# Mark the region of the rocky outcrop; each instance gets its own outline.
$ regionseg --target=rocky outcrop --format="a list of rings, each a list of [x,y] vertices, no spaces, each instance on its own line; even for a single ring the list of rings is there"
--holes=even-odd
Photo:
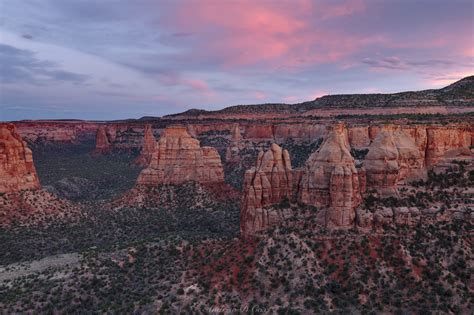
[[[220,157],[216,149],[209,147],[200,147],[199,141],[191,137],[184,126],[171,126],[166,128],[159,141],[152,155],[149,166],[140,173],[137,184],[142,185],[177,184],[192,181],[203,184],[224,183],[224,175]]]
[[[96,138],[96,145],[94,151],[94,153],[98,154],[102,154],[107,153],[111,150],[111,147],[110,143],[108,139],[107,132],[105,126],[100,126],[97,131]]]
[[[397,195],[397,185],[405,181],[410,181],[426,177],[426,171],[423,156],[414,141],[402,129],[392,125],[389,125],[382,128],[370,146],[369,151],[364,160],[364,167],[366,171],[367,189],[374,189],[382,196],[392,196]]]
[[[36,189],[40,188],[40,185],[34,164],[31,150],[30,150],[17,132],[15,126],[11,124],[0,124],[0,193],[9,193],[29,189]]]
[[[265,207],[280,203],[283,199],[292,199],[292,170],[291,163],[288,151],[283,149],[276,144],[272,144],[270,149],[266,152],[260,151],[257,160],[256,166],[245,172],[244,187],[244,194],[242,202],[241,217],[241,232],[243,236],[254,234],[259,231],[267,229],[270,226],[280,222],[284,215],[282,212],[276,209],[269,209]]]
[[[240,160],[240,152],[244,147],[244,143],[243,145],[242,140],[240,128],[238,124],[237,124],[235,125],[234,125],[231,131],[231,142],[227,149],[226,150],[225,160],[229,163],[238,163]]]
[[[471,131],[467,128],[444,126],[437,127],[433,127],[427,128],[426,163],[428,167],[436,167],[440,168],[448,166],[455,160],[462,160],[470,162],[474,157],[474,156],[470,149],[471,141]]]
[[[134,160],[134,164],[136,164],[142,166],[147,166],[150,164],[153,152],[154,152],[156,145],[156,141],[154,136],[153,133],[151,125],[146,125],[144,132],[143,143],[143,145],[139,156]]]
[[[364,176],[363,170],[356,168],[354,159],[350,153],[350,148],[348,142],[347,130],[343,124],[338,124],[332,127],[328,136],[321,146],[319,150],[313,153],[308,159],[299,188],[299,201],[305,204],[323,208],[326,210],[325,221],[326,226],[333,228],[345,228],[353,226],[355,217],[355,208],[361,203],[364,184],[362,183]]]

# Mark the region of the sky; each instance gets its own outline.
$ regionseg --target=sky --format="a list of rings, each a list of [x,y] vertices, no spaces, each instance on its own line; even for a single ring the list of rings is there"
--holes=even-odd
[[[214,110],[237,104],[292,103],[307,101],[326,94],[395,92],[443,87],[465,76],[474,74],[474,0],[256,0],[211,0],[193,1],[175,0],[0,0],[0,120],[43,119],[78,119],[107,120],[165,115],[195,108]]]

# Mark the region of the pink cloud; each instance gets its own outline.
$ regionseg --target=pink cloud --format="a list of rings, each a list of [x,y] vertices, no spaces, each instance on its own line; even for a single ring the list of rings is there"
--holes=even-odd
[[[322,27],[314,22],[350,15],[358,14],[366,10],[363,2],[359,0],[351,0],[342,2],[298,0],[292,1],[211,1],[194,1],[185,6],[179,6],[174,16],[169,21],[171,26],[181,32],[192,31],[200,35],[199,41],[195,42],[194,53],[198,55],[212,56],[221,61],[224,66],[231,67],[264,63],[277,67],[295,67],[301,65],[324,63],[336,61],[356,51],[363,46],[382,41],[380,36],[358,36],[345,34],[332,28]]]
[[[262,91],[257,91],[255,92],[255,96],[258,100],[262,100],[266,98],[268,96]]]
[[[474,75],[474,70],[469,71],[466,70],[462,71],[457,71],[446,73],[442,75],[435,75],[424,80],[430,86],[434,88],[437,88],[444,87],[457,81],[465,77],[469,76]]]
[[[318,91],[313,92],[310,99],[314,99],[330,94],[326,91],[322,90],[318,90]]]
[[[298,101],[299,99],[299,97],[292,95],[287,96],[283,97],[284,102],[287,103],[294,103]]]

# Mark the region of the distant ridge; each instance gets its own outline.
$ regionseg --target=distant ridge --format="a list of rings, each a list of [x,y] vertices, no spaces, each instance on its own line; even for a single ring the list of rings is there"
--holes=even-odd
[[[326,95],[315,99],[311,101],[295,104],[275,103],[248,105],[237,105],[214,111],[210,111],[199,109],[193,109],[180,113],[164,116],[164,118],[180,116],[193,117],[204,115],[241,114],[266,113],[301,113],[312,109],[331,108],[358,108],[381,107],[402,107],[445,106],[449,107],[456,106],[474,106],[474,75],[466,77],[443,88],[417,91],[411,91],[395,93],[348,94],[330,95]]]

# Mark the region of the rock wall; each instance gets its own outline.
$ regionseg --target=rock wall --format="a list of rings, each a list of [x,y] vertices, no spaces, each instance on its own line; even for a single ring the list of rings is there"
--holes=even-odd
[[[15,126],[11,124],[0,124],[0,193],[10,193],[28,189],[40,189],[40,184],[33,161],[32,153],[16,130]]]
[[[159,141],[152,155],[150,165],[141,172],[136,183],[142,185],[177,184],[192,181],[203,184],[220,183],[224,183],[224,175],[220,157],[216,149],[209,147],[200,147],[199,141],[191,137],[184,126],[171,126],[166,128]]]
[[[435,127],[431,127],[427,128],[426,164],[431,167],[436,166],[444,167],[447,163],[449,165],[454,160],[466,160],[471,161],[474,157],[470,150],[472,133],[472,128],[459,128],[448,126],[439,126]]]
[[[264,207],[280,203],[284,198],[291,199],[293,194],[292,168],[288,151],[283,149],[276,144],[272,144],[270,149],[265,152],[261,151],[257,159],[256,166],[245,172],[244,186],[241,213],[241,233],[245,236],[250,235],[265,229],[281,221],[284,215],[281,211],[274,209],[267,209]]]
[[[22,121],[20,122],[15,122],[17,133],[25,140],[32,143],[39,142],[52,142],[73,143],[84,140],[93,140],[99,124],[92,122],[72,121],[68,122],[58,121]]]

